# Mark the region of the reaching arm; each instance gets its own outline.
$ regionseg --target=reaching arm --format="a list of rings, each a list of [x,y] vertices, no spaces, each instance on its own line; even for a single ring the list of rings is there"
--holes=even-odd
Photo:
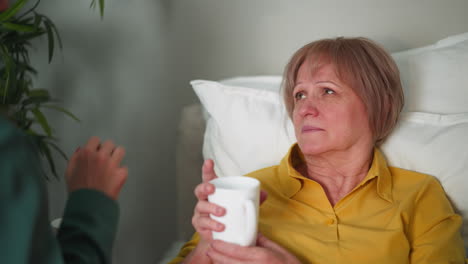
[[[62,225],[58,233],[58,239],[53,235],[48,218],[48,208],[45,187],[42,177],[40,163],[33,144],[23,135],[5,120],[0,119],[0,259],[0,263],[10,263],[21,264],[32,263],[37,264],[74,263],[110,263],[111,249],[117,226],[118,208],[117,203],[102,192],[95,190],[84,189],[73,191],[67,203]]]
[[[62,223],[57,235],[65,263],[111,263],[112,246],[117,228],[118,210],[117,203],[105,195],[101,192],[87,189],[82,189],[72,193],[68,199],[64,214]]]

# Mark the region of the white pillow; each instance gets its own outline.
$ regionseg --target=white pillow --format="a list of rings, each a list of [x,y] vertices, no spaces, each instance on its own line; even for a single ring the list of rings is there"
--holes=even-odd
[[[405,111],[413,111],[446,114],[450,114],[464,112],[468,112],[468,33],[452,36],[425,47],[414,49],[392,54],[400,70],[402,83],[404,88],[406,102],[405,105]]]
[[[218,176],[242,175],[258,169],[278,164],[281,159],[295,140],[292,124],[286,114],[278,93],[267,89],[260,90],[251,88],[226,85],[218,82],[198,80],[190,82],[208,114],[203,149],[204,158],[212,158],[215,162],[215,168]],[[468,113],[451,115],[445,115],[425,113],[404,113],[398,127],[392,134],[382,148],[390,165],[429,174],[435,176],[439,179],[458,212],[462,214],[464,219],[463,229],[465,243],[468,248],[468,198],[464,190],[468,185]]]
[[[265,90],[276,92],[278,92],[280,89],[282,78],[282,76],[274,75],[270,76],[243,76],[226,79],[220,81],[221,84],[232,86],[240,87],[244,87],[252,89]]]
[[[277,164],[288,148],[295,140],[294,134],[277,91],[271,91],[271,89],[253,89],[244,87],[225,85],[218,82],[198,80],[190,82],[208,114],[203,147],[203,154],[205,159],[209,158],[215,160],[215,170],[219,176],[242,175],[258,169]]]

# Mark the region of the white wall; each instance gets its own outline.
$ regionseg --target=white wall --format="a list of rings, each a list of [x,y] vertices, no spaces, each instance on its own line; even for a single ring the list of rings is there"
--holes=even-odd
[[[173,37],[171,47],[177,51],[179,63],[177,67],[183,74],[192,77],[220,78],[240,74],[264,74],[281,73],[283,65],[296,49],[314,39],[339,36],[366,36],[384,44],[390,52],[423,45],[452,34],[468,31],[468,2],[464,0],[418,0],[414,1],[400,0],[355,0],[351,1],[341,0],[204,0],[172,0],[171,5],[171,33]]]
[[[105,139],[112,139],[126,147],[128,153],[124,163],[129,166],[129,178],[120,196],[121,214],[118,237],[114,249],[115,263],[154,263],[169,245],[175,235],[175,207],[172,202],[175,183],[173,175],[175,166],[174,151],[178,104],[174,104],[174,91],[167,84],[165,76],[167,34],[166,29],[167,10],[164,1],[140,0],[137,4],[130,1],[106,1],[105,19],[101,21],[97,12],[89,9],[90,0],[50,0],[41,2],[41,10],[53,19],[60,31],[64,43],[63,55],[58,54],[51,66],[47,65],[44,51],[38,51],[34,60],[39,71],[38,86],[49,88],[54,96],[60,100],[65,107],[77,115],[83,122],[78,123],[50,111],[49,116],[60,140],[60,144],[67,153],[72,153],[78,145],[83,144],[93,134]],[[51,214],[53,218],[61,215],[65,198],[63,181],[59,183],[54,182],[50,183]],[[59,168],[61,174],[64,169],[64,161],[57,159],[61,163]]]
[[[50,66],[45,63],[45,54],[39,50],[34,59],[39,70],[38,86],[49,88],[64,105],[83,120],[79,124],[54,113],[48,113],[64,148],[70,154],[91,135],[113,139],[127,148],[126,164],[130,167],[130,176],[121,196],[121,222],[114,254],[117,263],[154,263],[177,237],[175,181],[175,149],[179,116],[182,107],[197,100],[188,84],[189,80],[197,78],[218,79],[241,75],[280,74],[287,60],[294,50],[314,39],[337,36],[367,36],[381,43],[391,51],[421,46],[450,35],[468,31],[468,0],[392,0],[195,0],[106,0],[105,19],[100,21],[97,11],[88,10],[89,0],[49,0],[42,2],[41,9],[55,21],[61,32],[65,46],[62,56],[58,56]],[[65,193],[63,183],[50,183],[50,193],[53,218],[59,216],[63,207]],[[64,163],[58,167],[63,172]]]

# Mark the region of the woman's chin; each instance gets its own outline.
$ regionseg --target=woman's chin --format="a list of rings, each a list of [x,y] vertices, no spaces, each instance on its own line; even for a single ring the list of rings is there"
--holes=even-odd
[[[300,147],[301,151],[304,155],[319,155],[323,153],[327,152],[328,148],[322,144],[313,144],[309,143],[305,144],[298,143],[299,147]]]

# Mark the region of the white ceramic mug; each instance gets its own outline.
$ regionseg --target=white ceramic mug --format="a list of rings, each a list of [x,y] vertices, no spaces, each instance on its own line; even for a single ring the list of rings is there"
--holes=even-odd
[[[226,209],[225,215],[221,217],[210,215],[212,219],[224,224],[226,228],[221,232],[213,232],[213,238],[236,244],[243,246],[250,246],[255,245],[257,235],[258,223],[258,217],[260,193],[260,182],[255,179],[243,176],[228,176],[215,179],[209,182],[215,186],[215,192],[207,197],[210,202],[216,204]]]

